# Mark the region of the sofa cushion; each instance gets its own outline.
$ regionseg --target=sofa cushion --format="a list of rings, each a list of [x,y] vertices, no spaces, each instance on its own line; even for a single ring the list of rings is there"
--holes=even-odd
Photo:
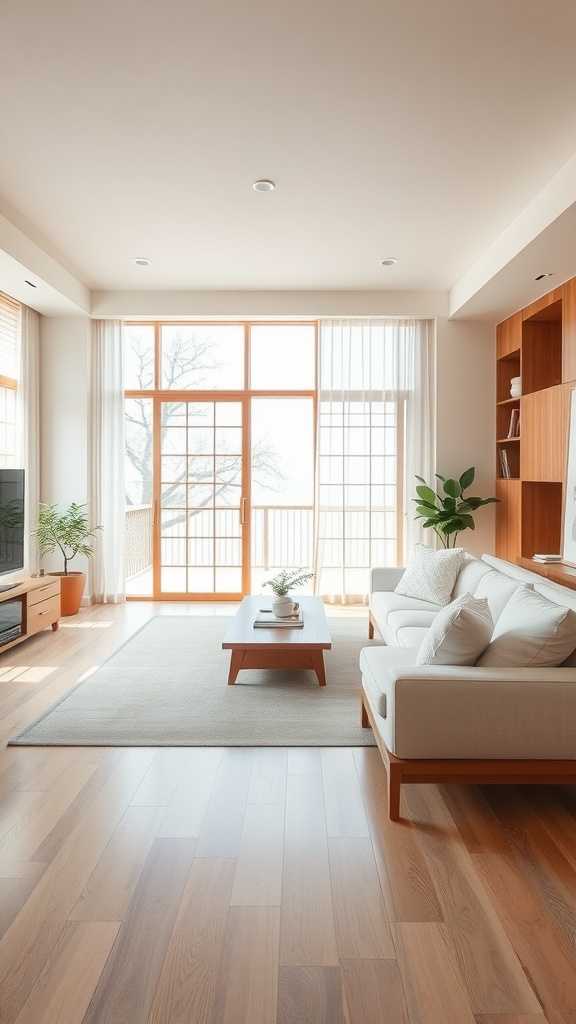
[[[458,574],[452,594],[452,598],[454,599],[467,593],[474,594],[481,578],[491,571],[491,567],[481,560],[466,556],[464,563]]]
[[[515,579],[522,583],[535,583],[542,580],[542,576],[515,564],[495,556],[487,554],[483,554],[481,560],[491,568],[510,578]]]
[[[493,621],[486,598],[476,598],[467,593],[457,598],[444,608],[439,611],[428,631],[418,651],[417,665],[474,665],[490,642],[493,630]]]
[[[363,688],[374,713],[375,731],[391,753],[403,758],[512,758],[574,758],[576,749],[576,670],[563,668],[539,669],[486,668],[447,666],[400,666],[398,662],[380,666],[379,689],[369,689],[363,676]],[[375,697],[385,694],[386,719],[375,712]]]
[[[519,580],[511,578],[495,570],[491,570],[480,579],[474,591],[474,597],[487,599],[494,624],[496,625],[501,614],[511,597],[520,586],[527,586]]]
[[[370,696],[373,707],[382,717],[386,717],[387,711],[387,701],[386,692],[390,674],[388,670],[405,667],[412,667],[415,663],[415,651],[411,649],[398,649],[375,645],[361,649],[360,657],[360,668],[362,672],[364,686]]]
[[[387,620],[388,626],[395,632],[399,629],[408,626],[417,626],[423,628],[428,628],[434,620],[439,610],[418,609],[413,608],[389,612]]]
[[[552,582],[534,584],[534,590],[539,593],[544,597],[563,607],[566,607],[576,611],[576,591]],[[576,640],[574,649],[569,656],[562,664],[567,667],[576,667]]]
[[[576,612],[576,591],[551,582],[541,582],[534,585],[534,590],[548,600],[560,606],[572,609]]]
[[[439,609],[438,605],[417,599],[413,599],[391,592],[376,592],[371,595],[370,602],[370,608],[373,619],[379,631],[386,643],[395,644],[397,627],[411,625],[428,626]],[[425,613],[429,620],[424,622],[420,613]],[[401,617],[401,621],[395,619],[396,613]],[[412,614],[416,617],[409,619]]]
[[[521,586],[511,597],[496,623],[492,640],[478,662],[480,667],[508,667],[521,668],[557,667],[562,664],[576,647],[576,612],[550,601],[529,586]]]
[[[419,648],[428,632],[429,627],[415,626],[406,626],[397,630],[395,640],[397,648]]]
[[[435,550],[424,545],[416,545],[413,557],[396,587],[396,593],[442,605],[449,604],[456,579],[465,557],[465,552],[462,548]]]

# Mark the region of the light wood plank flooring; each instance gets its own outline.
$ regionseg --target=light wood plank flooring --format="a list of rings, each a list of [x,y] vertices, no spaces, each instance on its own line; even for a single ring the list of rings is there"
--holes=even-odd
[[[376,749],[76,749],[4,748],[5,741],[40,714],[154,614],[228,614],[226,607],[141,604],[85,610],[56,633],[44,633],[0,658],[0,1024],[428,1024],[576,1024],[576,788],[403,787],[404,824],[389,823],[384,770]]]

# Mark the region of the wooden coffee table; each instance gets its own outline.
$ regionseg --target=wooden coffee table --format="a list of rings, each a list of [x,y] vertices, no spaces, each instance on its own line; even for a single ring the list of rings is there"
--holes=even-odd
[[[303,611],[304,625],[301,629],[271,628],[254,628],[253,623],[261,609],[271,606],[270,598],[251,596],[243,599],[222,644],[223,649],[231,651],[228,685],[234,684],[240,669],[310,669],[316,672],[320,687],[326,685],[323,651],[331,649],[332,645],[323,603],[318,597],[302,597],[298,599]]]

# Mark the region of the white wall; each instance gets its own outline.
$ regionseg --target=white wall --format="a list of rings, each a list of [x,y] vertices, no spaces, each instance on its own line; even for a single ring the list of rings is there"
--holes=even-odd
[[[309,318],[384,315],[429,318],[448,315],[448,293],[436,291],[381,290],[283,291],[149,291],[92,291],[92,316],[102,318],[169,318],[184,317],[209,319],[218,317],[244,319],[267,317],[273,319],[311,317]]]
[[[40,495],[43,502],[67,505],[71,502],[83,503],[88,501],[88,456],[90,325],[90,317],[41,317],[40,365],[41,447],[41,480]],[[79,570],[86,570],[86,561],[79,557],[73,565]],[[59,560],[54,556],[45,568],[60,569]]]
[[[493,496],[495,485],[495,331],[493,326],[479,321],[450,320],[438,318],[437,330],[437,471],[447,476],[457,476],[472,464],[476,466],[477,474],[473,491],[482,497]],[[478,512],[476,517],[477,527],[474,532],[468,531],[460,538],[472,553],[494,552],[494,506],[489,506]]]

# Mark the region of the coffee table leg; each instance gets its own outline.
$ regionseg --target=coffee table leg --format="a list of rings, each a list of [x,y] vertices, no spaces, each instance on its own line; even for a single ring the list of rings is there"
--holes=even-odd
[[[243,651],[232,650],[228,678],[228,685],[232,685],[235,683],[238,673],[241,669],[244,655]]]
[[[324,652],[320,651],[313,654],[313,669],[317,676],[320,687],[326,686],[326,680],[323,653]]]

